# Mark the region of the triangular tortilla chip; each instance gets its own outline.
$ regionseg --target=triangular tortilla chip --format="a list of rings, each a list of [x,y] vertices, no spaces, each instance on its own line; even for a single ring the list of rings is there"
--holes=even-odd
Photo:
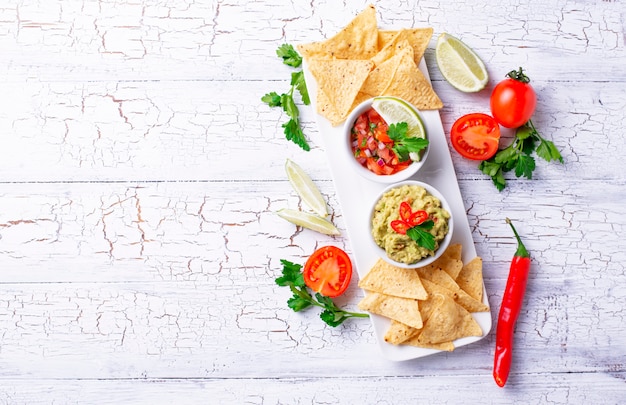
[[[316,105],[316,111],[330,121],[331,125],[335,126],[341,123],[345,118],[345,116],[336,111],[336,109],[330,98],[326,94],[325,92],[318,88],[317,94]]]
[[[436,303],[436,307],[417,338],[418,342],[425,344],[437,344],[455,340],[463,337],[472,336],[482,336],[482,330],[470,313],[448,296],[438,294],[433,298]]]
[[[402,60],[402,53],[391,57],[373,69],[368,76],[361,89],[361,92],[371,97],[381,96],[391,84],[399,65]],[[413,50],[407,49],[408,53]]]
[[[421,329],[414,328],[395,320],[391,320],[391,324],[386,333],[384,337],[385,341],[391,344],[397,345],[402,343],[406,341],[417,334]]]
[[[413,269],[406,269],[394,266],[386,262],[382,259],[378,259],[376,263],[365,276],[358,283],[359,287],[369,291],[381,293],[394,296],[421,300],[425,300],[428,296],[417,272]]]
[[[457,285],[475,299],[481,302],[483,301],[483,287],[482,258],[477,256],[464,266],[456,279]]]
[[[366,311],[386,317],[398,321],[415,328],[421,328],[423,324],[419,309],[418,300],[391,296],[374,292],[370,292],[359,302],[358,306],[361,310]]]
[[[419,335],[406,339],[402,344],[413,346],[421,348],[432,349],[451,352],[455,349],[455,347],[452,341],[443,342],[437,343],[427,343],[419,341]]]
[[[429,265],[424,267],[425,270],[429,269],[431,271],[438,268],[442,269],[454,279],[456,279],[461,270],[463,266],[462,259],[461,261],[462,245],[460,244],[451,244],[446,250],[439,258]]]
[[[318,86],[318,96],[316,104],[318,113],[326,117],[335,125],[344,120],[349,113],[354,101],[374,64],[367,60],[325,60],[313,59],[308,62],[308,67],[312,74],[315,78]]]
[[[396,35],[387,43],[378,52],[371,60],[374,62],[375,66],[379,66],[384,62],[394,56],[398,54],[403,50],[407,48],[411,49],[411,52],[413,52],[413,48],[407,39],[407,30],[401,30],[396,32]]]
[[[375,6],[369,5],[361,12],[344,28],[332,37],[326,40],[297,46],[299,52],[306,59],[369,59],[377,53],[378,49],[378,32]]]
[[[415,62],[418,66],[421,60],[433,34],[433,27],[428,27],[426,28],[420,28],[404,29],[405,33],[405,37],[411,45],[413,49],[413,56]],[[379,30],[378,35],[379,40],[378,47],[381,49],[396,37],[399,31]]]
[[[437,269],[437,270],[428,274],[421,274],[423,286],[429,294],[437,293],[445,295],[453,299],[470,312],[484,312],[489,311],[489,307],[482,302],[478,301],[462,290],[450,276],[441,269]]]
[[[402,56],[390,85],[384,90],[382,95],[395,96],[403,99],[411,103],[419,110],[431,110],[443,108],[443,104],[433,89],[430,83],[422,73],[413,59],[413,50],[406,49],[397,54]]]
[[[382,95],[386,89],[390,86],[401,59],[401,55],[397,55],[384,62],[372,70],[368,76],[361,89],[361,92],[369,97],[374,97]]]

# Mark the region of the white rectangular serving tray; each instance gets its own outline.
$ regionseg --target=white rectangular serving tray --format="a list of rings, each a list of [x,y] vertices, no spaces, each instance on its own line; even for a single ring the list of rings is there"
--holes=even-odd
[[[317,113],[316,119],[332,174],[353,254],[353,261],[360,279],[364,276],[380,257],[372,247],[368,226],[370,208],[380,193],[388,184],[373,182],[362,177],[347,164],[342,146],[343,140],[343,124],[333,127],[327,119]],[[477,255],[470,228],[440,116],[439,110],[421,111],[426,128],[430,144],[429,155],[424,165],[411,179],[421,181],[431,185],[442,193],[451,207],[454,224],[454,228],[451,243],[462,243],[462,256],[465,264]],[[405,345],[393,345],[384,341],[384,336],[390,324],[390,320],[382,316],[372,315],[371,320],[381,351],[386,358],[396,361],[410,360],[440,352],[439,350],[421,348]],[[478,341],[488,334],[492,324],[490,311],[472,314],[484,332],[481,337],[467,337],[454,341],[454,346],[459,347]],[[317,84],[304,62],[303,67],[312,107],[316,106]],[[422,59],[419,68],[428,80],[430,79],[424,59]],[[483,301],[489,306],[486,292]]]

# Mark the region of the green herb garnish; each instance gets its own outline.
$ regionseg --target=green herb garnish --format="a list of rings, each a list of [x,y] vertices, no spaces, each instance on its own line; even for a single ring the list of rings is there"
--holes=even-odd
[[[331,327],[335,327],[341,324],[346,320],[350,318],[365,318],[370,315],[364,313],[348,312],[338,307],[331,298],[322,295],[318,293],[312,296],[305,284],[303,275],[301,271],[302,266],[285,260],[280,260],[283,265],[282,276],[275,279],[276,284],[280,286],[288,286],[294,295],[287,301],[288,307],[297,312],[301,311],[311,306],[316,306],[324,309],[319,316],[323,321]]]
[[[428,231],[433,228],[434,224],[433,220],[428,220],[421,223],[410,228],[406,231],[406,235],[416,242],[419,246],[423,247],[428,250],[434,250],[436,245],[434,236]]]
[[[399,123],[389,125],[388,133],[387,134],[394,142],[392,149],[398,157],[399,161],[402,162],[410,159],[410,153],[418,153],[425,149],[428,145],[429,141],[423,138],[409,137],[407,136],[408,128],[408,124],[404,121]]]
[[[527,124],[517,129],[513,142],[507,147],[496,153],[496,155],[489,159],[480,163],[478,167],[481,171],[491,177],[494,184],[500,192],[506,187],[506,181],[503,173],[514,170],[516,177],[524,177],[531,179],[536,166],[535,158],[532,156],[533,152],[538,156],[549,162],[555,160],[563,163],[563,159],[560,153],[552,141],[547,140],[538,133],[530,119]]]
[[[269,92],[260,99],[271,107],[282,107],[283,111],[288,115],[290,119],[282,125],[286,139],[293,142],[306,151],[310,151],[310,147],[302,130],[299,119],[299,110],[293,97],[295,89],[299,92],[303,105],[310,105],[310,98],[307,89],[303,70],[299,70],[291,73],[290,89],[287,93],[279,94],[276,92]],[[300,67],[302,63],[302,58],[290,44],[283,44],[276,51],[277,55],[282,59],[284,64],[296,68]]]

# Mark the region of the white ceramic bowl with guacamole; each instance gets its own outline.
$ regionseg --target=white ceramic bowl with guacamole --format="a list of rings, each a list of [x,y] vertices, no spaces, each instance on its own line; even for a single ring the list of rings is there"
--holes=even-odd
[[[402,268],[416,268],[425,266],[435,261],[446,250],[452,238],[453,230],[453,220],[450,207],[444,196],[436,189],[430,185],[419,181],[408,180],[386,187],[372,204],[369,221],[369,231],[375,248],[379,250],[380,257],[389,263]]]
[[[345,121],[343,130],[345,154],[349,166],[353,168],[358,174],[371,181],[390,184],[405,180],[414,175],[423,165],[428,155],[429,147],[425,145],[419,152],[408,152],[409,148],[419,147],[419,142],[427,144],[427,133],[421,113],[413,106],[404,100],[394,97],[375,97],[360,103],[350,114]],[[402,118],[400,122],[392,122],[393,113]],[[391,133],[387,121],[391,122],[394,127]],[[402,140],[411,138],[410,145]],[[390,135],[396,138],[396,142],[391,139]]]

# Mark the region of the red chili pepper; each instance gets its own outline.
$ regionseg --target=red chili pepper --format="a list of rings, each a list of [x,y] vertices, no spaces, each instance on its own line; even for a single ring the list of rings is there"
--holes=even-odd
[[[391,221],[390,225],[394,231],[402,235],[406,234],[409,229],[413,227],[421,224],[427,220],[429,216],[427,212],[423,210],[413,211],[409,203],[405,201],[406,202],[402,202],[399,208],[399,213],[400,219],[398,220]]]
[[[509,274],[501,305],[496,332],[496,343],[493,376],[498,386],[503,387],[507,380],[509,373],[512,359],[513,339],[516,322],[522,306],[527,283],[530,266],[530,256],[511,221],[507,217],[506,221],[511,227],[514,233],[518,243],[517,250],[511,262]]]

